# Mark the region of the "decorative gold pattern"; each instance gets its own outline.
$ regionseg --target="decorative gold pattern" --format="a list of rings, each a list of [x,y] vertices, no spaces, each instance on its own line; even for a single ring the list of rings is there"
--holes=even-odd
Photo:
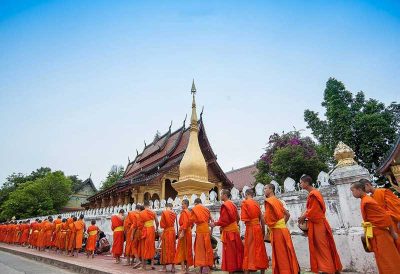
[[[355,154],[353,150],[348,146],[341,141],[340,141],[334,151],[334,157],[337,162],[338,162],[336,166],[337,167],[341,167],[348,166],[357,165],[356,161],[354,160]]]

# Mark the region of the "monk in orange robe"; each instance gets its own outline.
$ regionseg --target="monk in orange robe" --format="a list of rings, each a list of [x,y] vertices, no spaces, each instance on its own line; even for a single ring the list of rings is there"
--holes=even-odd
[[[275,197],[275,186],[272,184],[267,184],[264,188],[266,198],[264,203],[265,209],[264,219],[266,224],[270,230],[270,238],[272,250],[272,272],[275,274],[296,274],[300,272],[300,269],[292,241],[289,230],[286,226],[286,222],[289,220],[290,216],[289,212],[284,207],[281,201]]]
[[[245,199],[242,203],[241,208],[241,220],[245,223],[246,227],[244,249],[243,269],[245,273],[249,273],[251,271],[255,271],[260,270],[262,274],[266,272],[265,271],[269,265],[268,259],[264,242],[265,230],[264,220],[258,203],[253,199],[254,195],[254,191],[251,189],[247,189],[245,193]]]
[[[59,240],[61,228],[62,221],[61,216],[58,216],[57,219],[54,220],[53,225],[54,227],[52,239],[52,245],[57,251],[59,248],[59,244],[60,246]]]
[[[112,253],[115,259],[116,259],[116,263],[120,263],[121,261],[120,257],[123,253],[124,237],[124,212],[126,212],[122,209],[121,208],[118,215],[113,215],[111,218],[111,228],[113,232],[113,238]]]
[[[307,198],[306,210],[299,219],[299,223],[304,223],[307,219],[308,229],[308,236],[310,255],[311,272],[318,272],[333,273],[342,271],[342,266],[336,247],[331,228],[325,217],[326,208],[324,200],[320,192],[312,186],[312,178],[308,175],[303,175],[300,180],[300,187],[310,192]]]
[[[22,234],[22,221],[18,222],[20,223],[16,223],[15,228],[14,244],[19,244],[19,241]]]
[[[189,267],[193,265],[192,241],[192,227],[193,225],[190,218],[190,212],[188,209],[189,205],[189,201],[185,198],[182,202],[182,210],[179,217],[179,234],[177,247],[174,260],[175,264],[181,264],[181,271],[185,270],[185,273],[189,273]]]
[[[37,244],[36,244],[39,251],[45,250],[44,249],[44,238],[45,236],[44,231],[44,227],[46,220],[46,219],[44,220],[39,220],[38,226],[39,234],[38,232]]]
[[[377,189],[373,186],[371,182],[365,179],[359,180],[365,185],[366,193],[371,193],[371,197],[381,206],[385,209],[388,214],[390,215],[393,222],[393,227],[398,235],[400,232],[400,199],[389,189],[381,188]],[[400,237],[396,242],[397,248],[400,253]]]
[[[27,220],[28,221],[24,221],[26,222],[22,224],[22,233],[20,239],[20,243],[22,246],[26,246],[27,242],[28,243],[30,227],[29,222],[31,221]]]
[[[73,244],[70,241],[71,236],[72,232],[70,228],[70,223],[71,225],[74,221],[74,217],[76,216],[72,216],[68,218],[66,222],[66,228],[67,232],[66,236],[65,249],[66,252],[64,253],[67,255],[69,255],[69,248],[70,244]]]
[[[126,242],[125,246],[124,255],[127,259],[127,263],[124,265],[131,265],[131,261],[132,237],[132,233],[133,231],[132,224],[134,220],[135,216],[134,217],[135,212],[133,211],[129,211],[131,212],[128,212],[127,216],[124,221],[124,230]]]
[[[66,255],[68,251],[67,250],[68,238],[67,234],[68,235],[69,226],[67,222],[67,219],[63,218],[62,221],[60,233],[59,244],[59,248],[62,254],[65,249],[66,253],[65,251]]]
[[[140,254],[142,253],[141,249],[141,245],[142,227],[140,219],[140,212],[145,208],[141,205],[136,205],[136,206],[133,217],[131,227],[132,230],[131,235],[131,247],[130,251],[131,251],[130,257],[132,258],[134,257],[136,261],[133,267],[135,268],[139,266],[141,263]]]
[[[393,223],[390,216],[386,210],[379,205],[374,198],[367,196],[365,190],[365,186],[363,182],[357,182],[352,184],[351,189],[353,196],[361,199],[361,211],[364,222],[361,224],[364,228],[367,247],[370,250],[374,252],[377,265],[380,274],[385,274],[398,273],[400,269],[400,255],[396,247],[395,241],[398,239],[398,235],[393,227]]]
[[[72,219],[72,222],[69,223],[69,232],[68,243],[68,248],[67,246],[68,253],[66,253],[70,256],[74,256],[74,253],[76,241],[76,233],[75,222],[77,221],[77,217],[74,216]]]
[[[174,261],[176,249],[175,243],[176,239],[176,233],[175,229],[176,215],[174,211],[172,210],[173,206],[171,203],[167,203],[165,209],[161,215],[160,226],[163,230],[161,237],[161,251],[160,262],[163,266],[162,271],[167,271],[166,265],[172,265],[171,272],[175,272],[175,265]]]
[[[141,241],[143,246],[142,247],[141,257],[142,261],[142,268],[146,271],[146,260],[151,260],[151,269],[155,269],[154,265],[154,261],[153,259],[155,255],[155,234],[158,229],[159,223],[156,214],[150,208],[150,203],[147,199],[144,203],[144,209],[139,214],[142,225],[143,224]],[[153,226],[155,222],[156,227]]]
[[[84,221],[84,215],[80,215],[79,219],[78,220],[74,222],[76,236],[75,234],[75,248],[76,256],[78,256],[79,252],[80,251],[82,247],[83,235],[86,229]]]
[[[91,222],[91,226],[88,227],[87,232],[89,235],[87,239],[86,246],[87,257],[89,258],[90,254],[93,259],[94,257],[94,252],[96,248],[96,244],[98,237],[99,231],[100,231],[98,227],[96,225],[96,220],[92,220]]]
[[[200,198],[196,198],[194,202],[195,206],[193,208],[191,212],[190,218],[192,223],[196,224],[196,234],[194,246],[194,263],[195,267],[200,266],[200,273],[208,273],[211,266],[213,266],[214,259],[213,250],[211,244],[211,235],[210,231],[209,224],[213,222],[211,217],[210,212],[207,208],[203,206]]]
[[[32,248],[36,248],[37,244],[37,240],[39,232],[39,228],[38,223],[39,225],[39,219],[36,219],[31,225],[30,243],[30,247]]]
[[[217,226],[221,226],[221,240],[223,244],[222,257],[222,262],[221,269],[230,273],[243,270],[242,269],[244,250],[243,243],[240,237],[240,232],[239,228],[238,223],[240,219],[236,206],[230,199],[230,191],[224,188],[221,192],[221,199],[223,202],[220,209],[220,215],[219,220],[212,224],[212,227]]]
[[[52,237],[54,228],[53,223],[53,219],[50,215],[47,220],[45,220],[43,224],[44,234],[44,248],[47,248],[51,246]]]

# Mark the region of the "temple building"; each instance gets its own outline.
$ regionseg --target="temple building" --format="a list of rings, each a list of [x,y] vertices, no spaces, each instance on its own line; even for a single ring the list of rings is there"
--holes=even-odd
[[[89,178],[79,184],[72,190],[73,192],[70,197],[68,202],[62,210],[62,212],[66,212],[83,210],[85,208],[81,205],[83,205],[88,203],[88,198],[98,192],[91,178],[91,176],[89,176]]]
[[[381,174],[385,176],[388,180],[393,188],[398,192],[400,192],[400,134],[396,142],[386,158],[378,169],[377,171]]]
[[[186,117],[181,127],[171,132],[171,125],[165,134],[156,137],[150,144],[146,145],[141,153],[136,152],[136,156],[133,162],[129,161],[122,179],[112,186],[88,198],[89,203],[85,204],[85,208],[94,208],[114,206],[130,203],[141,203],[145,200],[159,200],[171,198],[175,199],[178,195],[181,199],[185,196],[190,198],[192,194],[200,195],[202,193],[208,193],[213,190],[219,195],[221,189],[229,188],[233,186],[219,165],[207,137],[202,115],[197,120],[196,104],[195,99],[196,89],[193,81],[192,88],[192,113],[189,127],[185,127]]]

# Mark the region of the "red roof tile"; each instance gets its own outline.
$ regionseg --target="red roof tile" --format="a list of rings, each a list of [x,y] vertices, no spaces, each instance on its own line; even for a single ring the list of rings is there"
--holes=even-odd
[[[256,181],[255,177],[254,177],[257,172],[257,169],[255,164],[234,170],[225,173],[229,180],[233,183],[234,187],[238,189],[238,190],[242,190],[244,186],[246,186],[253,187],[253,186]]]

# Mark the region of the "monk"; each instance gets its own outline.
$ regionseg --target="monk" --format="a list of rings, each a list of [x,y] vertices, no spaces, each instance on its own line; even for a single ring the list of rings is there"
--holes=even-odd
[[[113,256],[116,260],[115,264],[116,262],[118,265],[121,261],[121,259],[120,258],[123,252],[124,238],[124,226],[123,228],[124,220],[124,213],[125,213],[124,209],[120,209],[119,213],[117,215],[113,215],[111,218],[111,228],[113,232],[113,239],[112,252]]]
[[[43,224],[44,234],[44,245],[43,243],[44,249],[49,248],[51,245],[52,238],[53,232],[53,219],[50,215],[44,222]]]
[[[242,203],[241,208],[241,220],[245,223],[246,227],[244,249],[243,269],[245,274],[247,274],[252,271],[256,271],[260,270],[262,274],[264,274],[269,265],[268,259],[264,242],[265,231],[265,227],[264,220],[262,216],[261,210],[258,203],[253,199],[254,195],[254,191],[251,189],[247,189],[245,192],[245,199]]]
[[[81,214],[78,220],[74,222],[75,229],[76,233],[75,238],[75,248],[76,256],[78,256],[79,252],[82,248],[83,235],[86,229],[84,221],[84,216],[85,215]]]
[[[59,248],[59,240],[61,228],[62,220],[60,214],[54,221],[53,223],[54,227],[53,235],[52,240],[52,246],[55,247],[56,252]]]
[[[70,256],[74,256],[74,252],[76,243],[76,231],[75,222],[77,221],[77,217],[74,216],[72,219],[72,222],[69,223],[69,235],[68,242],[67,255]]]
[[[73,233],[70,228],[70,224],[73,224],[75,216],[72,215],[72,216],[67,219],[66,224],[66,228],[67,232],[66,234],[65,251],[65,255],[67,255],[68,257],[70,249],[69,247],[71,243],[72,246],[72,235],[73,237],[72,233]],[[71,238],[71,242],[70,240]]]
[[[189,267],[193,265],[192,242],[192,223],[190,217],[190,212],[188,209],[189,205],[189,201],[185,198],[182,202],[182,210],[180,214],[179,221],[179,237],[175,256],[174,260],[175,264],[181,264],[181,270],[186,272],[186,274],[189,273]]]
[[[141,263],[140,255],[142,252],[140,242],[141,244],[142,228],[140,218],[140,212],[145,209],[144,208],[143,206],[138,204],[135,209],[132,221],[131,227],[132,231],[131,236],[131,247],[130,252],[131,250],[130,258],[135,258],[135,262],[133,266],[134,268],[138,267]]]
[[[384,188],[376,189],[369,180],[363,179],[359,181],[365,185],[366,193],[371,193],[371,197],[381,206],[385,209],[388,214],[390,215],[393,222],[393,227],[398,235],[400,234],[400,199],[389,189]],[[400,252],[400,237],[396,243],[398,251]]]
[[[96,248],[96,244],[98,237],[99,231],[100,231],[98,227],[96,225],[96,220],[92,220],[91,222],[91,226],[88,227],[87,232],[89,235],[87,239],[86,246],[87,257],[88,259],[90,255],[93,259],[94,257],[94,252]]]
[[[19,244],[20,238],[22,234],[22,221],[19,221],[19,223],[16,222],[15,229],[14,244]]]
[[[39,231],[37,239],[36,248],[37,246],[38,251],[40,251],[44,250],[44,228],[45,222],[48,220],[44,219],[46,220],[39,220],[37,227]]]
[[[264,220],[270,231],[270,238],[272,250],[272,272],[275,274],[296,274],[300,272],[299,266],[295,251],[289,231],[286,224],[290,217],[289,212],[284,207],[282,202],[275,197],[275,186],[272,184],[267,184],[264,188],[266,198],[264,203],[265,209]]]
[[[171,272],[175,272],[175,265],[174,260],[176,248],[175,244],[176,238],[175,224],[176,220],[176,213],[172,210],[173,206],[171,203],[167,203],[165,209],[161,215],[160,226],[163,230],[161,237],[161,251],[160,262],[163,266],[162,271],[167,272],[167,265],[172,265]]]
[[[30,241],[30,247],[32,248],[36,248],[38,235],[39,231],[39,219],[37,219],[31,224],[31,228]]]
[[[142,269],[146,271],[146,260],[151,260],[151,269],[155,269],[154,265],[154,261],[153,259],[155,255],[155,232],[158,230],[159,224],[157,216],[150,208],[150,203],[147,199],[143,204],[144,208],[139,214],[141,222],[143,226],[142,231],[142,235],[141,239],[143,248],[141,253],[142,265]],[[156,227],[153,227],[155,223]]]
[[[125,246],[124,255],[127,259],[127,263],[124,265],[131,265],[131,259],[132,239],[132,234],[133,230],[132,225],[133,222],[135,217],[135,212],[133,211],[129,211],[131,212],[128,212],[127,216],[124,221],[124,230],[126,242]]]
[[[362,224],[364,229],[367,248],[374,253],[378,269],[380,274],[398,273],[400,269],[400,255],[397,250],[395,242],[398,238],[398,236],[393,226],[393,223],[388,212],[377,203],[375,199],[366,195],[364,182],[357,182],[352,184],[351,189],[353,196],[361,199],[361,211],[364,222]]]
[[[66,251],[65,254],[67,254],[67,244],[68,238],[67,236],[69,227],[66,218],[63,218],[62,221],[59,240],[59,245],[60,253],[63,253],[64,249]]]
[[[22,226],[22,234],[20,238],[20,243],[22,246],[26,246],[28,242],[30,229],[30,220],[27,220]]]
[[[298,222],[303,224],[307,219],[308,229],[308,236],[310,255],[311,272],[318,272],[333,273],[342,271],[342,266],[336,247],[331,228],[325,217],[326,208],[324,200],[320,192],[312,186],[312,178],[308,175],[303,175],[300,180],[300,187],[309,192],[306,205],[306,211],[299,217]]]
[[[231,195],[229,190],[223,189],[221,192],[221,199],[223,202],[220,209],[220,215],[219,220],[212,224],[211,227],[217,226],[221,226],[221,240],[223,244],[222,257],[222,264],[221,269],[230,273],[242,271],[243,257],[244,248],[242,241],[240,237],[240,232],[238,224],[240,219],[236,205],[229,199]]]

